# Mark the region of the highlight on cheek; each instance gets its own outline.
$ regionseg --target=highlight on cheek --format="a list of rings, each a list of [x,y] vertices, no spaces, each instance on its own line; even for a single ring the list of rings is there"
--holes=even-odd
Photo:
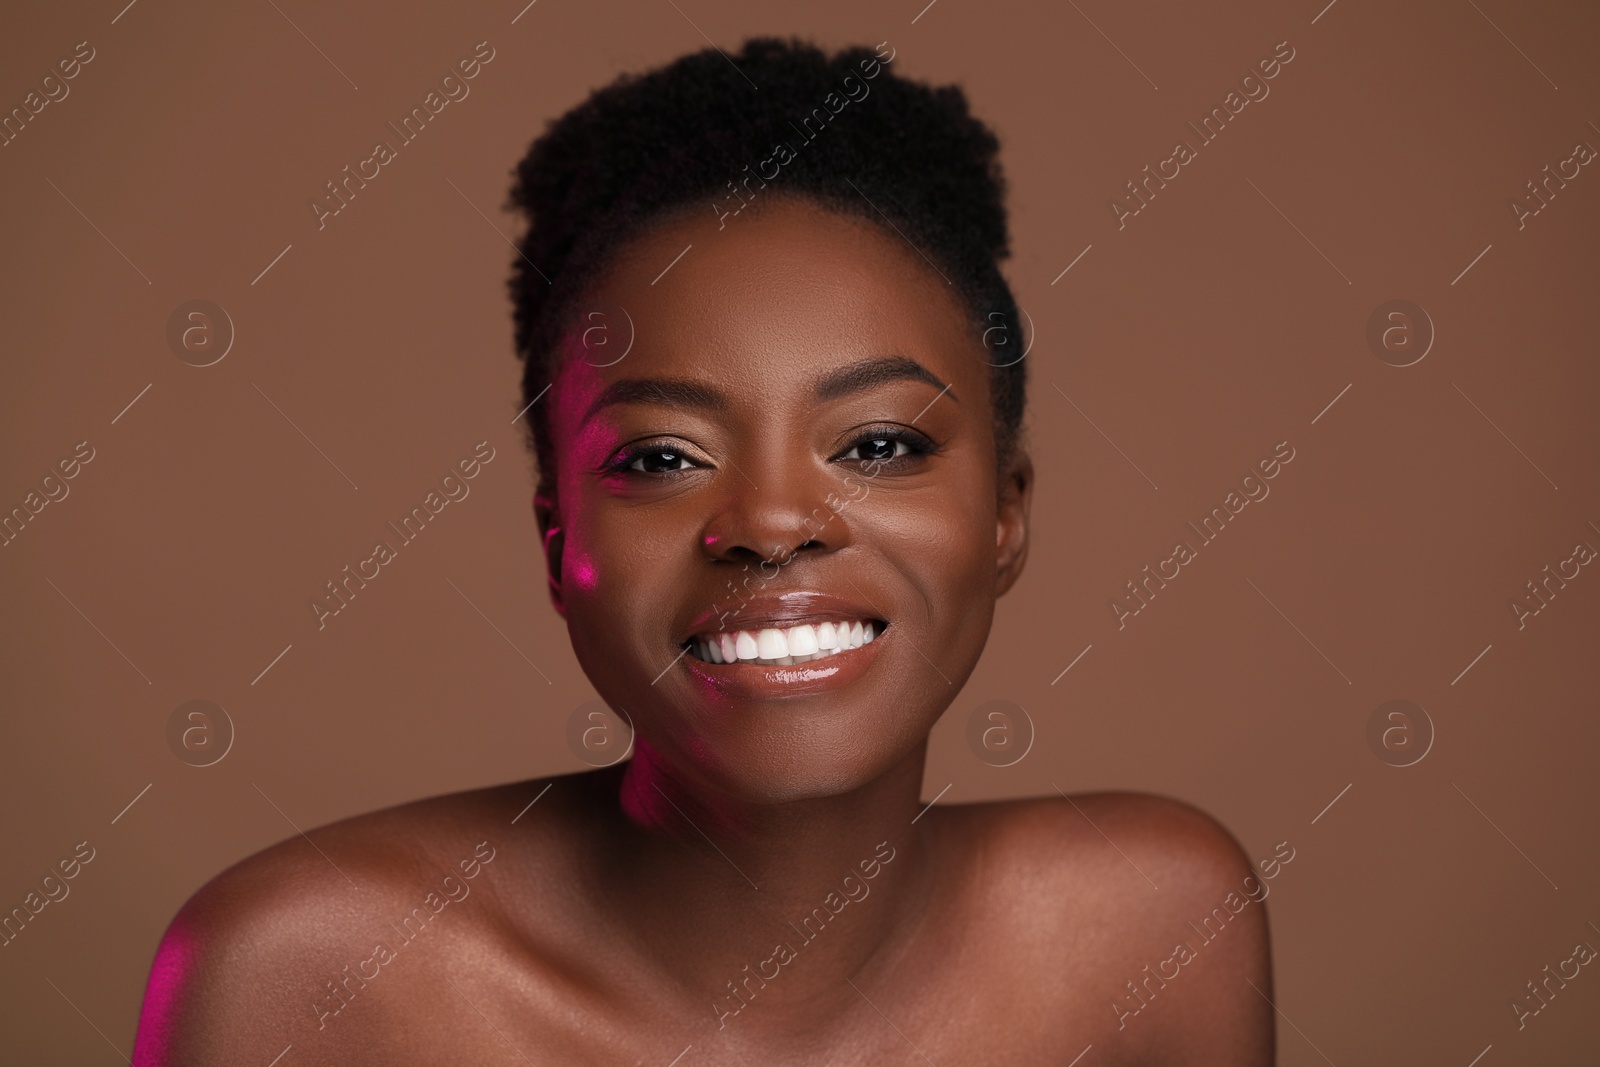
[[[581,553],[574,555],[570,545],[566,551],[565,564],[568,569],[571,583],[578,589],[584,592],[592,592],[599,584],[599,569],[587,555]]]

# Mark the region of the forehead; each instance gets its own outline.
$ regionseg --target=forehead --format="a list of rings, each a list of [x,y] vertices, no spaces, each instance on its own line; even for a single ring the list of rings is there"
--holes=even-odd
[[[830,368],[862,359],[901,354],[922,363],[964,395],[982,396],[988,391],[975,328],[956,288],[909,241],[887,227],[831,211],[804,200],[786,198],[720,220],[709,199],[703,215],[666,221],[625,245],[569,315],[559,357],[563,404],[621,377],[657,374],[759,384],[770,392],[806,384]],[[621,360],[594,345],[632,342]]]

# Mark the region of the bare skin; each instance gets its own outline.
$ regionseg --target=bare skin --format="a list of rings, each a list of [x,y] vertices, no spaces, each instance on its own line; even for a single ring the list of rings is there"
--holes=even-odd
[[[929,808],[920,799],[928,733],[970,675],[989,633],[995,599],[1014,584],[1026,559],[1033,470],[1026,453],[997,465],[984,354],[952,287],[894,232],[795,200],[774,199],[721,228],[710,215],[662,223],[624,247],[590,293],[593,305],[626,307],[638,334],[626,359],[604,367],[583,359],[576,335],[548,398],[558,453],[555,477],[535,498],[555,601],[585,672],[609,705],[627,710],[636,729],[634,758],[608,769],[434,798],[336,823],[254,855],[208,884],[180,911],[157,954],[135,1049],[136,1064],[263,1063],[313,1063],[816,1064],[1069,1064],[1212,1064],[1271,1064],[1274,1023],[1265,903],[1237,907],[1253,865],[1223,826],[1187,804],[1151,795],[1115,793]],[[709,663],[684,650],[694,637],[819,614],[867,616],[881,625],[875,642],[794,671]],[[596,408],[623,381],[672,384]],[[1192,924],[1216,913],[1223,931],[1207,941]],[[1195,946],[1192,960],[1169,963],[1179,942]]]

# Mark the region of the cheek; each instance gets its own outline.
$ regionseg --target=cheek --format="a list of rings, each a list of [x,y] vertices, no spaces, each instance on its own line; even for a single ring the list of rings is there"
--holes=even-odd
[[[929,564],[940,563],[952,581],[970,581],[977,577],[975,572],[986,567],[992,569],[996,551],[995,534],[996,513],[994,503],[995,487],[979,464],[980,456],[963,457],[960,471],[953,470],[941,489],[929,494],[930,499],[921,503],[921,514],[915,533],[923,551],[936,552],[946,557],[943,561],[929,560]]]
[[[942,488],[900,496],[874,514],[870,536],[918,592],[929,613],[928,628],[937,633],[965,630],[972,622],[992,615],[995,556],[995,509],[981,505],[982,494],[975,488],[953,492],[948,482]],[[859,505],[863,510],[873,507],[873,499]]]
[[[572,593],[583,595],[593,594],[600,586],[600,568],[588,546],[569,537],[565,542],[562,561],[564,586]]]
[[[974,639],[979,650],[986,641],[994,610],[997,551],[993,510],[973,506],[954,517],[959,524],[953,527],[945,543],[935,549],[947,555],[946,587],[954,601],[947,608],[947,623],[954,625],[962,637]]]
[[[588,626],[606,629],[608,619],[624,609],[627,601],[648,592],[637,587],[640,571],[624,535],[619,542],[619,531],[611,531],[581,519],[571,522],[565,533],[562,564],[566,600],[570,610],[576,609]]]
[[[660,653],[668,636],[668,623],[682,613],[684,594],[678,579],[686,573],[685,544],[692,545],[692,532],[678,528],[669,511],[645,511],[595,499],[576,502],[576,513],[567,518],[563,551],[564,600],[573,640],[617,656],[653,658]]]

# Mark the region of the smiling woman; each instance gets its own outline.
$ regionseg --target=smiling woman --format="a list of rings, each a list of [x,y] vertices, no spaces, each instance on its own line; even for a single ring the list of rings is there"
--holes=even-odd
[[[589,681],[635,724],[633,758],[603,769],[434,798],[325,826],[246,860],[203,887],[172,922],[151,975],[134,1060],[142,1065],[228,1062],[371,1063],[487,1062],[510,1052],[537,1063],[1071,1063],[1234,1064],[1271,1063],[1274,1024],[1265,904],[1241,912],[1142,1026],[1124,1026],[1111,1005],[1127,980],[1252,872],[1242,848],[1214,819],[1179,801],[1125,792],[928,807],[921,796],[929,733],[971,674],[989,637],[996,600],[1018,581],[1027,555],[1033,468],[1022,437],[1025,362],[990,363],[982,337],[998,321],[1021,337],[1015,302],[999,267],[1009,250],[997,141],[955,87],[930,88],[883,69],[862,104],[843,112],[733,227],[705,208],[730,172],[875,53],[761,39],[728,56],[710,49],[602,89],[549,127],[519,166],[511,202],[530,218],[510,279],[549,593]],[[327,973],[370,953],[386,922],[499,819],[518,825],[443,935],[409,952],[394,976],[343,1007],[339,1027],[314,1027]],[[581,359],[592,313],[624,308],[636,332],[625,359]]]

